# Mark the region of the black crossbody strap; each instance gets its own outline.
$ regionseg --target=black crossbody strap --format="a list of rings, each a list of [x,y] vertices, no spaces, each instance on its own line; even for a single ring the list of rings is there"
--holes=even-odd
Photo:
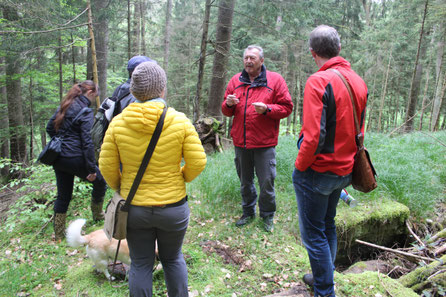
[[[157,143],[163,128],[164,121],[167,110],[167,106],[165,106],[162,114],[158,122],[149,144],[146,152],[144,156],[141,164],[136,176],[124,205],[122,206],[121,211],[128,211],[131,202],[135,194],[144,174]]]

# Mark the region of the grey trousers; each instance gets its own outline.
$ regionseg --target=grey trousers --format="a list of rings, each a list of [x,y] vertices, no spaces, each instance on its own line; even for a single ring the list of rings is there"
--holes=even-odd
[[[276,158],[275,147],[251,149],[246,149],[238,147],[235,147],[235,160],[236,170],[240,180],[243,212],[244,215],[254,215],[257,201],[257,194],[254,182],[254,171],[258,179],[260,191],[258,198],[259,204],[260,217],[266,217],[274,214],[276,209],[274,183],[276,175]]]
[[[184,237],[188,226],[190,211],[187,201],[185,204],[179,206],[166,208],[154,207],[131,206],[129,212],[127,230],[127,239],[130,253],[131,263],[129,275],[129,286],[130,296],[135,297],[145,296],[152,297],[152,274],[155,257],[155,241],[157,241],[160,260],[162,264],[165,278],[166,285],[169,297],[188,297],[188,280],[186,264],[181,250]]]

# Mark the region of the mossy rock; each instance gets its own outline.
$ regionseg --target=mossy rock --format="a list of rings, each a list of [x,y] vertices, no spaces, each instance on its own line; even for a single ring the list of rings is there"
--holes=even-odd
[[[356,243],[355,240],[357,239],[383,246],[391,247],[396,243],[403,243],[407,237],[407,229],[405,223],[410,214],[409,208],[403,204],[387,199],[381,199],[377,200],[360,202],[355,208],[349,208],[344,205],[337,210],[336,223],[338,238],[338,250],[336,262],[340,264],[344,264],[351,263],[361,257],[367,257],[372,251],[369,247]]]
[[[360,297],[378,296],[378,294],[382,296],[405,297],[416,297],[420,296],[412,290],[403,286],[400,282],[378,272],[367,271],[359,274],[349,274],[341,275],[335,272],[336,292],[336,296],[345,297],[357,296]]]

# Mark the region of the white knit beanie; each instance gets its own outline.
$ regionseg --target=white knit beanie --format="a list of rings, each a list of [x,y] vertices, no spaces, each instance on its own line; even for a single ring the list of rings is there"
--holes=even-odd
[[[160,97],[164,89],[165,89],[167,80],[165,72],[159,65],[153,62],[143,62],[136,67],[133,72],[130,86],[130,90],[134,97],[141,101],[144,101],[155,98]]]

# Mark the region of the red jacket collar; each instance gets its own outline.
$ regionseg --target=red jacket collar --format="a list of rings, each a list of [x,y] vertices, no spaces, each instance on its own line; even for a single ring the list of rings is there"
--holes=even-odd
[[[349,62],[340,56],[336,56],[328,60],[318,71],[324,71],[330,68],[335,68],[339,66],[346,68],[351,68],[351,66]]]

